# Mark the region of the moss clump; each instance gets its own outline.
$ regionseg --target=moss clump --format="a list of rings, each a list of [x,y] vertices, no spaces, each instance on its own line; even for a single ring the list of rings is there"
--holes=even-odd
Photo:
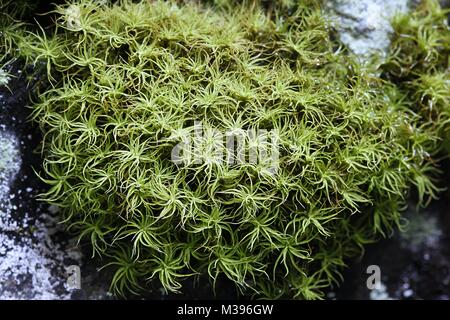
[[[423,0],[411,14],[397,16],[393,22],[394,32],[388,61],[382,67],[385,77],[391,81],[397,83],[399,89],[405,96],[412,109],[422,117],[422,121],[435,129],[443,140],[442,146],[450,153],[450,57],[450,29],[448,24],[449,10],[442,9],[437,0]]]
[[[22,35],[15,42],[28,61],[45,63],[52,87],[43,93],[34,108],[33,118],[40,123],[44,134],[44,179],[51,187],[42,198],[61,207],[72,230],[91,243],[94,255],[107,256],[115,270],[112,286],[118,294],[142,292],[149,280],[158,279],[167,291],[182,290],[182,278],[208,273],[212,280],[225,275],[245,293],[269,297],[319,298],[323,288],[337,281],[345,257],[358,253],[363,245],[401,225],[401,213],[411,185],[417,185],[421,198],[436,195],[432,178],[436,170],[428,156],[434,152],[436,136],[432,128],[419,124],[420,116],[410,110],[395,86],[365,73],[352,58],[335,52],[327,25],[315,1],[300,1],[289,15],[273,11],[270,15],[257,4],[214,7],[158,1],[120,2],[111,6],[89,1],[79,1],[57,8],[56,26],[51,33],[38,32]],[[231,151],[222,143],[217,143],[216,133],[244,134],[240,150],[245,157],[228,162],[217,156]],[[194,158],[183,152],[183,161],[172,161],[173,148],[190,136],[195,141]],[[259,131],[273,134],[277,151],[274,146],[245,133]],[[271,154],[270,161],[250,161],[249,156],[255,147],[262,154]],[[204,130],[201,137],[196,135],[199,122]]]

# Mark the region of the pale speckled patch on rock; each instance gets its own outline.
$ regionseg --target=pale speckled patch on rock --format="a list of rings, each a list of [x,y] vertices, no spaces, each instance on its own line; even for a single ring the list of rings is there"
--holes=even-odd
[[[68,261],[80,261],[82,257],[71,254],[64,245],[53,240],[52,235],[62,227],[53,216],[37,208],[27,207],[25,200],[36,196],[34,189],[29,186],[25,187],[19,187],[21,181],[28,181],[22,168],[27,165],[22,158],[22,147],[24,143],[14,128],[18,119],[12,115],[12,107],[5,102],[8,95],[13,93],[4,91],[2,96],[0,93],[0,247],[0,299],[70,299],[71,293],[66,287],[66,276],[64,267]]]
[[[442,226],[439,225],[438,217],[431,215],[413,211],[409,209],[407,218],[408,223],[405,228],[405,232],[400,233],[401,245],[413,252],[419,252],[424,246],[432,248],[437,247],[443,235]]]
[[[333,19],[337,23],[340,40],[354,53],[360,56],[364,57],[372,53],[377,52],[382,54],[387,52],[390,43],[389,36],[392,31],[390,20],[396,13],[404,13],[408,11],[409,0],[335,0],[327,2],[327,5]]]
[[[17,64],[10,64],[6,70],[11,77],[8,83],[8,88],[0,86],[0,162],[2,166],[0,175],[0,299],[76,299],[80,294],[83,299],[100,299],[111,298],[107,294],[110,278],[98,278],[106,272],[98,273],[94,266],[85,264],[81,250],[74,238],[66,232],[64,224],[59,223],[61,218],[55,207],[51,207],[37,200],[37,195],[47,190],[31,168],[40,171],[40,157],[33,152],[39,145],[39,128],[31,126],[28,121],[30,110],[26,108],[30,87],[25,79],[25,74]],[[67,279],[66,268],[70,265],[79,265],[81,269],[82,290],[70,290],[66,284]]]
[[[0,299],[45,299],[68,298],[70,293],[64,292],[64,285],[60,279],[55,279],[53,271],[57,264],[62,262],[64,254],[59,246],[50,239],[48,226],[44,221],[49,218],[44,215],[35,220],[27,214],[20,218],[14,214],[19,208],[12,201],[17,195],[13,192],[11,187],[19,172],[21,164],[18,139],[14,134],[1,130],[0,135]],[[27,232],[31,227],[34,231],[31,236]]]
[[[379,287],[372,290],[371,289],[369,296],[371,301],[372,300],[392,300],[392,299],[387,291],[387,288],[385,284],[381,282],[380,281]]]
[[[6,86],[10,80],[10,76],[6,71],[1,68],[0,69],[0,86]]]

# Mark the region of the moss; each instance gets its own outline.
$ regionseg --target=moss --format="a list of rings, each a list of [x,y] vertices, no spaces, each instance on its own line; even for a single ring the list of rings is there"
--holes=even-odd
[[[392,44],[388,61],[382,67],[385,78],[398,84],[398,88],[404,95],[411,108],[422,117],[422,122],[427,124],[437,130],[442,140],[441,147],[450,152],[450,74],[449,70],[450,32],[448,21],[449,10],[442,9],[437,0],[422,0],[414,12],[407,15],[399,15],[393,20],[394,33],[392,39]]]
[[[315,1],[301,1],[289,10],[262,7],[257,3],[234,5],[146,1],[135,3],[124,1],[111,5],[88,1],[76,1],[56,9],[56,26],[49,32],[14,33],[12,41],[28,61],[44,65],[52,87],[42,93],[34,108],[33,119],[39,123],[45,135],[43,145],[45,156],[43,178],[51,188],[42,198],[61,207],[70,228],[91,244],[93,254],[109,258],[108,266],[116,270],[111,285],[117,294],[142,293],[149,281],[158,280],[167,291],[181,291],[184,278],[208,273],[213,282],[220,276],[228,277],[244,293],[262,297],[290,297],[312,299],[322,297],[322,289],[340,281],[345,258],[360,253],[364,245],[390,233],[402,225],[401,215],[411,186],[416,186],[422,203],[436,196],[434,156],[436,149],[437,132],[410,108],[410,102],[394,84],[369,74],[349,55],[335,52],[336,43],[330,39],[330,29]],[[227,162],[217,155],[227,155],[230,150],[224,143],[226,133],[244,133],[241,152],[246,157]],[[171,159],[175,146],[193,141],[193,159],[184,148],[180,162]],[[251,161],[249,156],[255,150],[273,157]],[[268,136],[244,135],[258,130],[270,136],[277,144],[268,143]],[[203,136],[197,135],[199,122],[205,131]]]

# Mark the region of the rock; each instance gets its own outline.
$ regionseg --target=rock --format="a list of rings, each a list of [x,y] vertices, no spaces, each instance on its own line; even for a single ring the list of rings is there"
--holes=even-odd
[[[81,266],[82,288],[84,298],[108,298],[109,279],[98,280],[98,273],[86,262],[80,249],[70,235],[66,233],[60,221],[57,210],[49,209],[43,202],[38,202],[36,196],[46,188],[35,174],[32,168],[40,169],[41,159],[35,152],[39,145],[41,136],[38,128],[31,125],[28,120],[30,109],[26,107],[28,100],[27,80],[19,65],[11,63],[5,73],[15,76],[8,79],[8,88],[0,85],[0,299],[70,299],[78,293],[67,286],[66,267],[72,265]],[[93,273],[94,277],[89,275],[86,269]]]
[[[389,34],[393,31],[389,20],[397,13],[403,13],[408,11],[408,0],[334,0],[327,3],[331,18],[336,23],[340,39],[354,53],[364,58],[370,54],[376,52],[383,54],[387,52],[390,43],[389,38]]]
[[[10,79],[10,75],[5,71],[1,68],[0,69],[0,86],[6,86],[8,83]]]
[[[417,211],[413,200],[404,216],[409,221],[404,232],[396,232],[393,237],[372,245],[367,246],[363,257],[349,262],[350,268],[344,272],[344,281],[341,287],[336,290],[337,299],[366,299],[370,298],[403,299],[450,299],[450,218],[450,209],[447,205],[450,199],[448,192],[442,199],[432,203],[429,208]],[[365,270],[371,265],[376,265],[380,267],[382,283],[385,287],[385,296],[378,291],[367,289],[366,282],[368,275]]]

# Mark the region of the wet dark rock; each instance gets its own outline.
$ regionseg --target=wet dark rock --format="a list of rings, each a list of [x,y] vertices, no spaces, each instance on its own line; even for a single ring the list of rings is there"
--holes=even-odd
[[[428,208],[417,211],[412,201],[404,217],[409,220],[404,232],[396,232],[393,237],[372,245],[367,246],[364,256],[360,259],[356,259],[348,262],[350,268],[344,272],[344,281],[341,287],[335,291],[337,299],[368,299],[372,298],[395,299],[419,299],[448,300],[450,296],[450,208],[448,204],[450,200],[450,192],[446,192],[441,199],[432,203]],[[366,271],[369,265],[376,265],[380,267],[382,284],[385,288],[385,295],[380,295],[380,291],[369,290],[365,284],[369,275]],[[448,177],[443,181],[449,181]]]
[[[36,92],[37,86],[46,84],[38,77],[30,78],[33,70],[25,70],[20,63],[12,63],[3,68],[10,76],[6,86],[0,86],[0,137],[2,141],[1,156],[4,165],[0,170],[0,227],[0,299],[71,299],[72,291],[67,285],[66,266],[79,265],[82,270],[89,265],[83,255],[81,248],[76,245],[74,238],[65,231],[57,211],[49,210],[49,206],[37,200],[39,194],[45,191],[47,187],[41,182],[33,170],[40,171],[42,160],[38,151],[41,139],[40,129],[28,120],[31,110],[28,106],[31,92]],[[106,296],[108,282],[103,281],[95,284],[96,290],[91,289],[92,285],[86,285],[85,298],[101,298]]]

